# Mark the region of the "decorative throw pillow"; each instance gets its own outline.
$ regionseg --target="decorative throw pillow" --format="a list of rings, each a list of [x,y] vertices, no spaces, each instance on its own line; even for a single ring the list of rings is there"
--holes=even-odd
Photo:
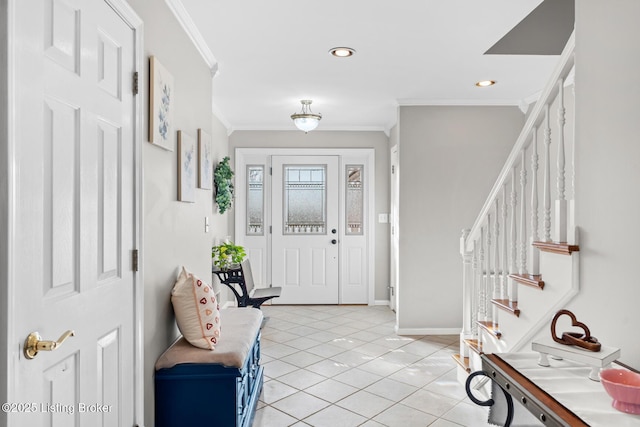
[[[179,330],[188,342],[199,348],[214,350],[220,336],[221,327],[220,322],[220,308],[212,287],[183,268],[173,288],[171,298]]]

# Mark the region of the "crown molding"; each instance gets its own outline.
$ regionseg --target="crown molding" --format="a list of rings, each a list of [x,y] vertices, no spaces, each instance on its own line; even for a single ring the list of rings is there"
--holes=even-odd
[[[191,17],[180,0],[165,0],[165,2],[184,30],[210,69],[212,77],[214,77],[219,73],[218,63],[202,35],[196,26]]]
[[[488,100],[476,99],[431,99],[411,98],[397,99],[397,105],[402,107],[403,106],[517,106],[520,104],[520,100],[512,99],[492,99]]]
[[[312,131],[313,133],[317,133],[333,131],[338,132],[383,132],[388,135],[388,129],[378,126],[337,126],[329,127],[323,126],[322,129],[319,128]],[[230,133],[237,131],[281,131],[302,132],[296,128],[293,126],[265,126],[261,127],[251,126],[238,126],[233,128]]]
[[[233,132],[233,128],[226,118],[222,113],[218,106],[213,101],[213,94],[212,97],[212,105],[211,103],[212,111],[213,115],[219,120],[221,124],[225,127],[227,135],[228,137]]]

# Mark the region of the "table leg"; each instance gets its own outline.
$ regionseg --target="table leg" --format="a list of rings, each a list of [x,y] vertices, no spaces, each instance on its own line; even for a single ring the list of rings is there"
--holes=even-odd
[[[466,381],[465,386],[465,390],[467,395],[472,402],[480,406],[493,406],[495,402],[491,398],[485,401],[481,401],[474,396],[471,391],[471,380],[477,376],[485,376],[493,381],[493,379],[487,372],[483,371],[477,371],[470,374]],[[514,413],[514,409],[513,402],[511,395],[505,390],[500,387],[504,394],[507,404],[507,417],[505,421],[504,427],[510,427],[513,420]]]

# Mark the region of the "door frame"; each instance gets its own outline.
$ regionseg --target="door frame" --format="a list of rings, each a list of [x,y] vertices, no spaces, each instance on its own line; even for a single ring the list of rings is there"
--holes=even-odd
[[[330,148],[235,148],[234,153],[236,197],[236,205],[234,211],[234,239],[237,244],[244,245],[244,235],[243,231],[246,224],[246,201],[237,196],[243,193],[246,184],[243,174],[238,173],[248,166],[256,163],[252,160],[259,157],[268,158],[272,156],[332,156],[340,156],[340,177],[343,178],[345,163],[343,159],[359,156],[366,160],[365,177],[368,183],[366,195],[368,201],[365,211],[368,226],[367,241],[367,275],[368,279],[367,294],[367,305],[375,305],[375,251],[375,150],[371,148],[352,148],[348,149]],[[271,278],[271,234],[265,229],[267,252],[265,261],[266,265],[265,277]],[[265,215],[265,228],[272,224],[270,198],[265,197],[264,203]],[[267,175],[266,170],[264,175],[270,178],[265,180],[265,189],[271,190],[271,175]],[[343,180],[340,179],[339,197],[343,200],[344,190],[341,185]],[[265,286],[262,282],[262,278],[257,278],[257,284]],[[339,218],[341,228],[345,218]],[[340,248],[340,260],[341,262],[343,253]],[[342,269],[342,261],[338,266]],[[264,164],[267,168],[271,165]]]
[[[391,175],[390,190],[390,246],[390,306],[394,312],[398,313],[399,309],[398,305],[399,283],[399,223],[398,219],[399,203],[399,149],[398,145],[394,145],[390,150]]]
[[[0,45],[0,100],[2,109],[7,113],[0,115],[0,138],[6,136],[7,143],[5,147],[0,146],[0,161],[7,173],[0,174],[0,199],[7,203],[0,203],[0,234],[6,235],[6,239],[0,239],[0,280],[7,286],[0,286],[0,310],[3,314],[0,318],[0,342],[6,345],[0,355],[0,402],[12,402],[15,387],[17,363],[22,353],[22,342],[24,338],[15,336],[14,331],[15,295],[12,288],[18,273],[14,267],[13,249],[17,238],[14,231],[16,217],[21,214],[15,211],[20,194],[16,193],[15,148],[17,144],[14,107],[16,103],[15,76],[16,53],[14,48],[15,42],[15,5],[19,0],[0,0],[0,19],[5,19],[5,31],[0,34],[0,39],[7,43]],[[134,302],[133,326],[134,344],[134,423],[140,426],[144,426],[144,367],[143,360],[144,324],[143,267],[141,263],[133,274],[134,284],[133,294]],[[140,263],[144,258],[141,254],[143,249],[142,147],[144,123],[144,107],[147,91],[144,84],[140,84],[138,94],[134,96],[133,126],[134,162],[134,225],[134,245],[138,250]],[[134,61],[140,83],[146,81],[146,68],[144,64],[143,22],[126,0],[102,0],[113,9],[123,21],[132,29],[134,36]],[[0,411],[0,425],[7,425],[8,414]]]

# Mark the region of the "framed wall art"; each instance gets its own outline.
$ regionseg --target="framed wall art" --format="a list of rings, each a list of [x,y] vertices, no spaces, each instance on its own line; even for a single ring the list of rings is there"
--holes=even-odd
[[[194,138],[182,131],[178,131],[178,180],[178,200],[185,202],[195,202],[196,166],[196,142]]]
[[[173,127],[173,115],[175,107],[174,94],[174,81],[173,77],[154,56],[150,56],[150,73],[149,126],[149,142],[169,151],[173,151],[175,144],[174,140],[175,134]]]
[[[202,189],[212,189],[213,177],[212,143],[210,135],[205,132],[201,129],[198,129],[198,187]]]

